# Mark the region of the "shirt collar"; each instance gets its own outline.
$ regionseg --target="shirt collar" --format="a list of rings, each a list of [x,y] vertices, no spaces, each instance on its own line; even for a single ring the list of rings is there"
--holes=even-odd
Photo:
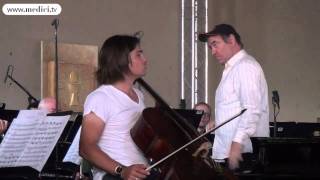
[[[242,49],[242,50],[239,51],[230,58],[225,64],[225,69],[226,69],[233,66],[234,65],[239,61],[240,61],[240,60],[246,53],[246,51]]]

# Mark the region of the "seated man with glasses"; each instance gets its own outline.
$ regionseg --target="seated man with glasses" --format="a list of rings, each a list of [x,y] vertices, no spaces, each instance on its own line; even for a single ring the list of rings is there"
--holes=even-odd
[[[210,130],[214,128],[215,124],[213,120],[211,118],[211,109],[210,105],[204,102],[198,102],[194,107],[195,110],[203,111],[203,115],[199,124],[198,129],[197,129],[200,134],[201,132],[201,134],[209,131]]]

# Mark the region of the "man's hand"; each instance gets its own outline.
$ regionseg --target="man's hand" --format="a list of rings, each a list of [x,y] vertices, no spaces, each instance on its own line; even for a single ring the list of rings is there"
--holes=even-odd
[[[242,153],[242,148],[241,144],[236,142],[232,142],[230,151],[229,155],[229,159],[228,163],[230,169],[233,170],[237,168],[239,168],[239,162],[243,160],[242,158],[241,151]]]
[[[7,129],[8,125],[8,121],[0,119],[0,135]]]

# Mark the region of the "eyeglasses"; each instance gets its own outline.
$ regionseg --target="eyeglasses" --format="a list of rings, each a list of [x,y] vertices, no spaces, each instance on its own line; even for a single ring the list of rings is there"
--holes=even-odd
[[[211,115],[211,113],[205,112],[203,114],[204,117],[210,117]]]

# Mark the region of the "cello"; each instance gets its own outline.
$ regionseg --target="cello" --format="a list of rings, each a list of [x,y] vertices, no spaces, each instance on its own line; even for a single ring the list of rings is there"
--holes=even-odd
[[[150,162],[153,168],[152,163],[156,162],[157,169],[158,173],[157,180],[200,180],[223,179],[231,180],[238,179],[229,170],[224,169],[213,161],[210,157],[206,156],[206,152],[201,148],[210,142],[204,136],[200,136],[196,129],[192,126],[179,114],[170,108],[168,104],[141,78],[136,80],[139,84],[155,98],[157,107],[153,108],[147,108],[143,110],[142,115],[130,131],[131,136],[133,140]],[[218,128],[217,126],[214,130]]]

